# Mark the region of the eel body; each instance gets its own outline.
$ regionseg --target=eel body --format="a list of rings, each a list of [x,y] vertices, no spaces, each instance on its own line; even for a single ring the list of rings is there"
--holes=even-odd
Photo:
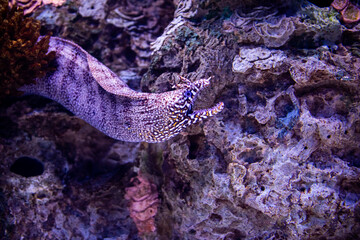
[[[222,110],[224,106],[222,102],[209,109],[193,110],[193,104],[199,91],[210,84],[210,79],[202,79],[192,82],[183,78],[184,83],[179,85],[176,90],[162,93],[144,93],[131,90],[118,76],[76,44],[70,41],[55,37],[50,38],[49,51],[56,51],[56,70],[47,74],[45,77],[37,79],[35,84],[23,86],[20,90],[30,94],[38,94],[57,101],[76,115],[84,120],[110,137],[120,140],[132,142],[159,142],[164,141],[176,135],[188,126],[208,117],[216,114]]]

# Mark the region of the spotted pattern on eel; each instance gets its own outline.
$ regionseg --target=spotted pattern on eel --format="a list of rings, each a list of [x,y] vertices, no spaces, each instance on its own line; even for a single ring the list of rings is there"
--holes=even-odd
[[[181,77],[182,83],[178,85],[176,90],[162,93],[144,93],[131,90],[118,76],[76,44],[70,41],[55,37],[51,37],[48,51],[56,51],[57,68],[54,72],[48,73],[45,77],[37,79],[35,84],[23,86],[20,90],[30,94],[38,94],[57,101],[76,115],[107,135],[118,140],[133,142],[159,142],[167,140],[184,130],[188,126],[220,112],[225,105],[221,102],[209,109],[194,110],[193,105],[197,95],[202,89],[210,84],[210,79],[201,79],[194,82]]]

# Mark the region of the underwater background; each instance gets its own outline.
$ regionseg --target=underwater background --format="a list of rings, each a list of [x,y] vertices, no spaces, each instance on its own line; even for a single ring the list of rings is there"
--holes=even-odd
[[[258,239],[360,239],[360,78],[360,2],[347,0],[322,1],[278,0],[274,1],[226,0],[73,0],[0,0],[0,239]],[[226,106],[219,114],[189,128],[185,132],[163,143],[130,143],[112,139],[91,126],[54,101],[36,95],[22,95],[17,89],[22,85],[36,82],[35,78],[44,76],[55,68],[51,63],[55,56],[47,51],[49,34],[69,40],[79,45],[122,78],[133,89],[144,92],[161,92],[170,91],[180,75],[192,80],[212,76],[212,83],[198,98],[195,108],[206,108],[221,100]],[[48,36],[38,41],[40,34]]]

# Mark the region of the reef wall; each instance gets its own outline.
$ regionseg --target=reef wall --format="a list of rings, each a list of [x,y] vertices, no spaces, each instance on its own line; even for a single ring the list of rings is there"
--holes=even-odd
[[[151,92],[167,91],[178,82],[178,74],[192,80],[212,76],[212,85],[199,96],[196,108],[205,108],[220,100],[226,105],[221,113],[189,129],[182,134],[162,144],[125,143],[108,138],[54,102],[35,96],[9,98],[0,108],[1,191],[0,196],[1,239],[290,239],[360,239],[360,146],[359,51],[360,25],[357,21],[349,22],[342,16],[346,13],[331,6],[319,6],[306,1],[217,1],[157,1],[68,1],[61,6],[46,5],[33,12],[32,16],[42,21],[42,32],[52,30],[54,35],[69,39],[79,44],[121,76],[135,89]]]

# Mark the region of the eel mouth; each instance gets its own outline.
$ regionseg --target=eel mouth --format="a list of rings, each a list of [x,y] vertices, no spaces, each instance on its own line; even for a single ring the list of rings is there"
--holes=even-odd
[[[206,109],[197,110],[193,110],[193,106],[197,96],[201,90],[210,85],[210,81],[211,77],[210,77],[206,79],[201,79],[194,82],[192,87],[195,89],[195,94],[189,104],[188,102],[187,108],[188,108],[187,112],[187,116],[191,119],[193,123],[197,122],[199,120],[205,119],[207,118],[215,115],[222,111],[224,107],[224,103],[222,102],[217,103],[216,105],[210,108]]]
[[[194,112],[194,105],[198,95],[202,89],[203,89],[210,84],[209,77],[209,79],[201,79],[193,83],[190,83],[190,89],[185,91],[185,93],[184,94],[187,99],[185,103],[186,109],[187,109],[186,114],[188,116]]]
[[[222,111],[224,108],[224,104],[223,102],[219,102],[214,106],[210,108],[206,109],[197,110],[192,112],[192,113],[188,115],[194,122],[194,123],[198,121],[199,120],[205,119],[207,118],[215,115]]]
[[[184,108],[188,110],[186,110],[186,115],[192,114],[193,110],[194,104],[196,100],[197,96],[201,90],[210,85],[210,81],[211,77],[207,79],[200,79],[194,82],[192,82],[188,79],[180,76],[180,79],[183,83],[177,85],[177,87],[181,88],[185,88],[183,94],[184,99],[185,99],[184,103],[180,107],[184,109]]]

